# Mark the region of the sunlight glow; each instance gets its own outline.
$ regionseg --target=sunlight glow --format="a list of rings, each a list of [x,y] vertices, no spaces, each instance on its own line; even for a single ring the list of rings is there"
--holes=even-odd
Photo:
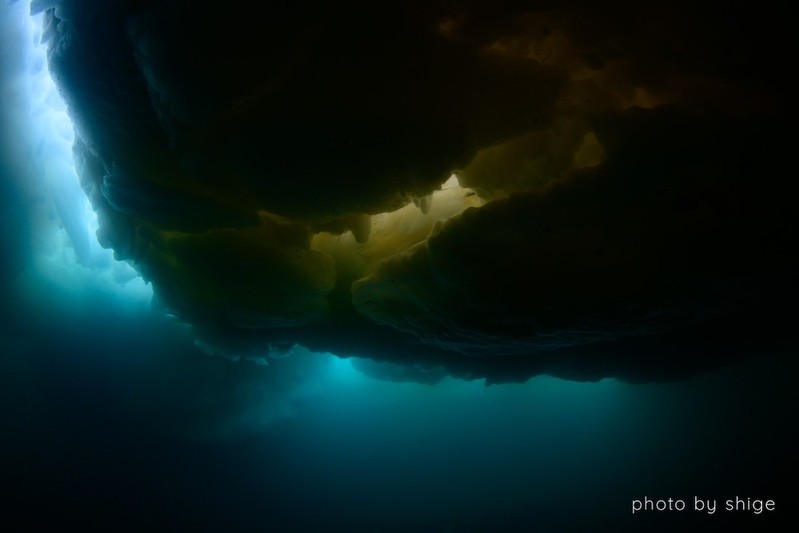
[[[32,210],[38,210],[34,245],[37,258],[33,267],[58,284],[78,290],[73,284],[102,286],[104,291],[118,293],[126,298],[148,303],[152,297],[152,288],[144,282],[130,265],[114,260],[112,251],[100,247],[95,236],[98,225],[97,217],[79,183],[72,152],[75,131],[66,106],[49,74],[46,41],[43,37],[43,13],[30,15],[30,2],[18,2],[1,6],[3,15],[13,22],[20,42],[14,58],[17,74],[10,85],[3,88],[5,97],[17,104],[11,113],[12,121],[6,127],[12,128],[27,156],[24,166],[16,174],[32,191],[33,201],[44,202],[44,205],[31,205]]]

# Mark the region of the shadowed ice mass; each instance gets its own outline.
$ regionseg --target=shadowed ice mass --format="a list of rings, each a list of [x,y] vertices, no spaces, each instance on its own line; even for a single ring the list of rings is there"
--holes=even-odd
[[[136,1],[32,2],[33,12],[42,11],[49,69],[75,127],[74,156],[80,183],[98,217],[97,239],[151,283],[158,303],[191,325],[198,341],[211,350],[268,356],[300,346],[310,350],[380,360],[487,382],[524,381],[539,373],[586,381],[612,377],[633,381],[661,381],[686,376],[752,350],[780,349],[787,323],[783,311],[796,296],[790,226],[793,200],[779,157],[788,151],[782,91],[776,88],[779,37],[750,32],[745,6],[687,5],[688,23],[679,7],[614,3],[400,2],[393,6],[361,2],[272,5],[253,18],[259,3],[240,2],[227,11],[213,3]]]

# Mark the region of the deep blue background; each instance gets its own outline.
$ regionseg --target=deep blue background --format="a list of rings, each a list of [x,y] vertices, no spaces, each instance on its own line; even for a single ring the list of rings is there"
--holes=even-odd
[[[3,518],[40,526],[52,522],[114,529],[118,527],[235,530],[546,530],[673,530],[675,520],[701,526],[776,526],[776,519],[793,517],[793,504],[787,495],[794,469],[796,395],[793,390],[790,358],[748,359],[720,371],[675,384],[629,385],[609,380],[587,385],[542,377],[521,385],[492,386],[446,380],[435,386],[375,381],[358,373],[346,362],[300,354],[277,383],[269,374],[280,371],[280,361],[267,368],[208,357],[195,350],[178,328],[101,296],[80,314],[25,316],[31,309],[5,315],[1,367]],[[630,515],[631,498],[745,497],[776,498],[778,512],[769,517],[722,513],[706,518],[693,513]]]

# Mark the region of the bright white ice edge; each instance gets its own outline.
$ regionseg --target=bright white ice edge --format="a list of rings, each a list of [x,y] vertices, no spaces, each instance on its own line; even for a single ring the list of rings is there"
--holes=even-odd
[[[14,30],[2,36],[2,40],[19,39],[18,43],[3,43],[14,51],[14,74],[3,89],[4,105],[15,104],[9,111],[12,124],[7,125],[21,136],[19,146],[26,150],[28,162],[24,178],[32,182],[44,198],[44,206],[30,205],[36,231],[33,271],[23,275],[39,278],[76,299],[87,289],[95,293],[99,291],[138,304],[149,304],[152,298],[152,290],[129,264],[114,260],[112,251],[100,247],[95,236],[98,225],[97,217],[79,183],[75,168],[72,150],[74,130],[67,108],[50,76],[47,64],[47,44],[42,42],[42,13],[31,15],[30,2],[5,2],[0,7],[6,25]]]

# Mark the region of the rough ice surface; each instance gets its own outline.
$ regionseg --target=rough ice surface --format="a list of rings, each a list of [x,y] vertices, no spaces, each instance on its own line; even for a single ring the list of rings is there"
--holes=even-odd
[[[770,332],[785,325],[782,311],[795,293],[794,262],[788,248],[791,198],[778,155],[787,151],[781,93],[773,89],[775,41],[740,36],[737,17],[718,17],[712,6],[695,10],[693,26],[655,7],[608,4],[601,12],[576,2],[546,10],[522,4],[497,8],[486,3],[428,6],[411,2],[384,18],[380,7],[349,3],[336,7],[313,3],[271,8],[257,33],[242,29],[241,12],[182,2],[64,2],[35,3],[36,17],[23,29],[47,45],[21,51],[23,68],[51,72],[66,108],[46,75],[32,76],[34,100],[21,112],[57,114],[43,121],[52,132],[28,131],[28,138],[47,139],[27,150],[47,154],[31,158],[79,265],[106,261],[85,228],[97,212],[97,240],[151,283],[160,305],[191,325],[199,341],[222,351],[262,357],[264,346],[302,346],[313,351],[442,368],[450,375],[490,382],[522,381],[540,373],[582,380],[616,377],[634,381],[671,379],[709,368],[734,355],[781,344]],[[67,149],[70,144],[91,209],[83,208]]]

